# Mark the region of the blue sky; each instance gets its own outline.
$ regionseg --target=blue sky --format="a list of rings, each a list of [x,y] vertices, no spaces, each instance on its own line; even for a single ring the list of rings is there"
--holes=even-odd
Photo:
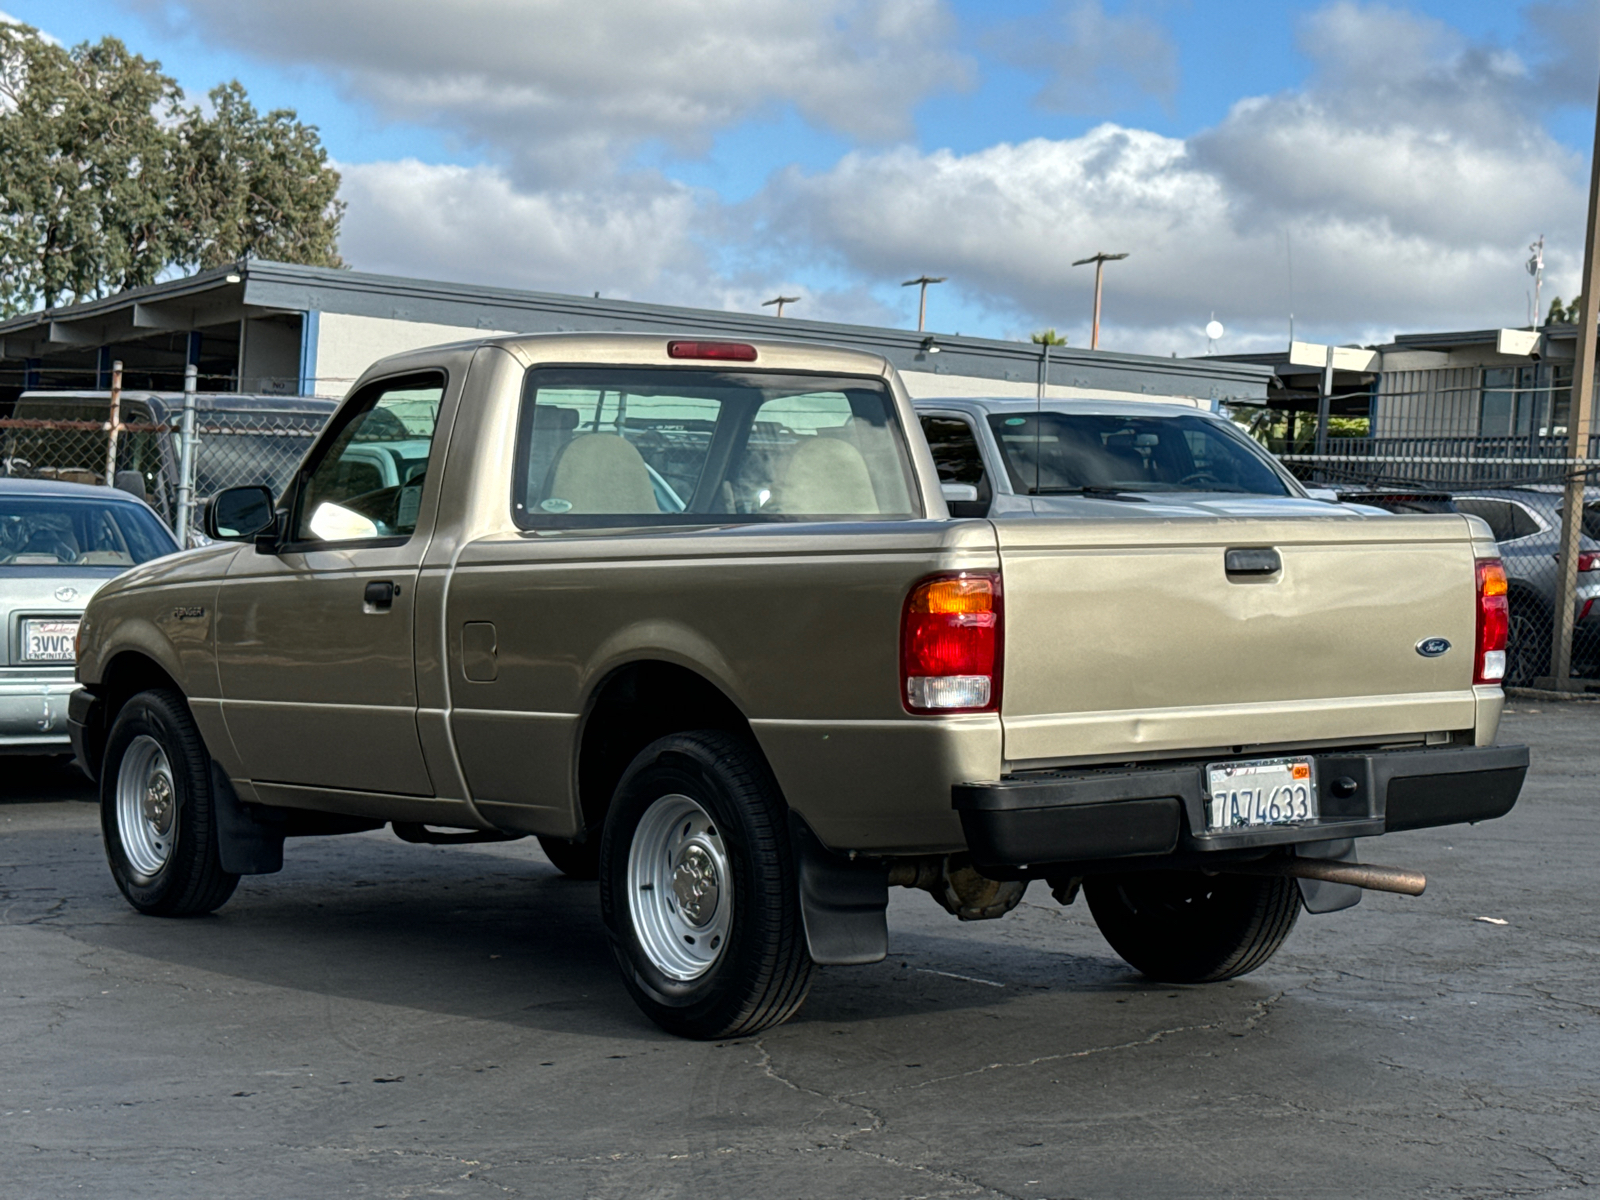
[[[1583,3],[1098,3],[1093,0],[829,0],[814,23],[766,0],[618,0],[599,17],[566,0],[484,0],[475,32],[453,28],[449,10],[416,2],[257,0],[253,24],[229,0],[0,0],[5,11],[70,43],[112,34],[163,65],[192,94],[237,77],[261,107],[289,106],[318,127],[347,180],[346,255],[356,268],[723,307],[746,307],[779,288],[807,296],[796,315],[889,322],[914,320],[913,298],[896,284],[925,269],[953,277],[929,302],[934,327],[1008,337],[1051,323],[1079,343],[1086,333],[1088,274],[1069,261],[1100,248],[1134,250],[1125,270],[1108,277],[1107,343],[1156,352],[1199,353],[1211,311],[1230,326],[1229,350],[1283,343],[1292,306],[1298,336],[1348,342],[1409,330],[1525,321],[1527,241],[1544,232],[1551,247],[1546,300],[1576,279],[1600,39],[1575,52],[1573,34],[1600,34],[1594,0]],[[709,81],[703,31],[732,39],[725,62],[757,65]],[[689,40],[636,32],[664,5]],[[499,30],[507,44],[480,68],[471,40]]]

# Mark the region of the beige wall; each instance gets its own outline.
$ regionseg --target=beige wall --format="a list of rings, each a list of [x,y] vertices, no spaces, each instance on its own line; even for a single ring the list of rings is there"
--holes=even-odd
[[[982,397],[1032,399],[1038,396],[1038,385],[1033,382],[908,371],[902,371],[901,376],[910,395],[915,399],[937,399],[967,397]],[[1105,389],[1091,389],[1051,384],[1046,391],[1047,399],[1070,399],[1146,400],[1191,405],[1208,410],[1211,402],[1191,397],[1162,395]]]
[[[337,399],[342,397],[353,383],[372,363],[388,355],[409,350],[516,331],[485,329],[323,312],[319,318],[315,394]]]

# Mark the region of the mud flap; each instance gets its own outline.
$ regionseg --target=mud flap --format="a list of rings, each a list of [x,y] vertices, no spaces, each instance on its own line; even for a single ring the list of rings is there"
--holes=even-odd
[[[790,812],[790,838],[795,853],[803,924],[812,961],[826,965],[864,965],[884,960],[888,947],[886,913],[888,898],[888,866],[880,860],[853,859],[825,848],[800,815]]]
[[[230,781],[214,760],[211,764],[212,799],[216,820],[220,864],[225,872],[240,875],[276,873],[282,869],[285,822],[281,820],[258,820],[239,799]]]
[[[1355,886],[1302,878],[1297,880],[1305,910],[1313,915],[1339,911],[1355,906],[1362,898],[1363,889]],[[1354,839],[1299,844],[1294,850],[1299,857],[1327,859],[1350,863],[1358,862]]]

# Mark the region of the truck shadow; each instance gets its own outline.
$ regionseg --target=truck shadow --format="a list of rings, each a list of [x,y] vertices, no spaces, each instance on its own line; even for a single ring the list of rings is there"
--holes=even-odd
[[[666,1037],[639,1013],[625,992],[609,950],[595,885],[563,879],[532,847],[520,853],[395,846],[364,836],[293,842],[282,875],[246,878],[232,900],[214,916],[177,921],[142,917],[126,908],[107,880],[103,896],[81,897],[52,925],[84,944],[255,985],[561,1033],[648,1041]],[[1134,987],[1121,963],[1032,946],[984,945],[985,931],[930,933],[921,914],[892,922],[890,959],[874,966],[821,969],[796,1024],[912,1019],[923,1014],[1005,1006],[1041,990],[1096,991]],[[143,974],[136,965],[101,963],[116,974]]]
[[[67,800],[96,802],[98,798],[95,785],[65,757],[38,755],[0,755],[0,803],[45,803]]]

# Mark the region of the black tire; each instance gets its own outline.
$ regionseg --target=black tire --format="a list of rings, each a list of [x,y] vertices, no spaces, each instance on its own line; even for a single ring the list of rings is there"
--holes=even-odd
[[[600,839],[592,836],[583,842],[539,835],[538,839],[541,849],[549,861],[563,874],[569,878],[581,881],[597,880],[599,873]]]
[[[186,916],[210,913],[227,901],[240,878],[221,869],[209,756],[182,695],[166,689],[138,693],[121,709],[109,734],[100,776],[101,822],[106,853],[114,879],[128,902],[141,913],[162,916]],[[166,824],[158,842],[141,842],[138,828],[125,829],[119,815],[119,784],[127,761],[132,781],[140,762],[151,760],[150,742],[157,746],[167,765],[166,804],[154,810],[145,804],[140,812],[159,811]],[[166,847],[152,853],[151,845]]]
[[[1138,971],[1155,980],[1172,983],[1217,982],[1245,974],[1265,964],[1289,936],[1300,910],[1299,890],[1294,879],[1179,871],[1151,871],[1088,877],[1083,888],[1098,927],[1117,954]]]
[[[1513,592],[1509,598],[1509,622],[1507,644],[1507,659],[1503,685],[1509,687],[1532,687],[1537,679],[1549,673],[1553,640],[1553,619],[1548,608],[1538,599],[1523,592]]]
[[[626,987],[640,1008],[664,1030],[683,1037],[709,1039],[750,1035],[784,1022],[798,1010],[807,995],[813,968],[803,930],[796,869],[788,834],[786,805],[765,761],[746,740],[719,731],[699,731],[661,738],[639,754],[622,777],[607,816],[600,851],[602,913]],[[717,958],[696,978],[669,976],[641,936],[629,881],[630,855],[645,816],[670,798],[686,798],[702,810],[732,884],[733,899],[715,919],[726,922]],[[649,861],[643,843],[640,862]]]

